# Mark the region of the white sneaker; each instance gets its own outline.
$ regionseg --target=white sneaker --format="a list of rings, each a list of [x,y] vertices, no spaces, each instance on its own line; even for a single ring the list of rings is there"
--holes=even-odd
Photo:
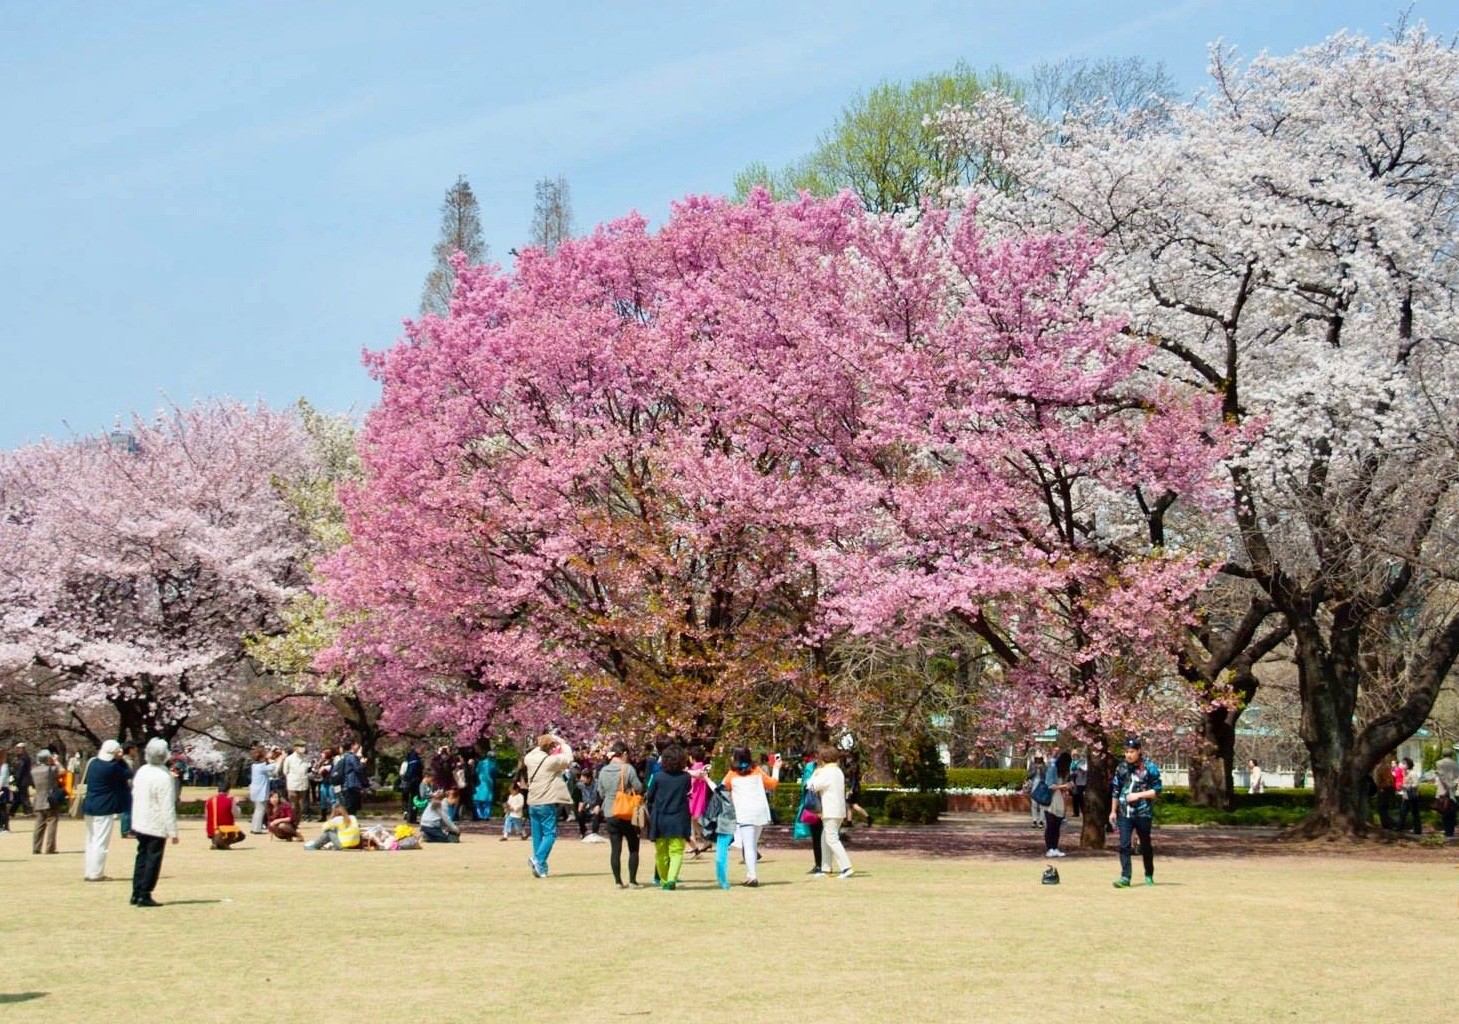
[[[854,876],[854,872],[852,868],[848,867],[835,876],[838,879],[848,879]]]
[[[1050,856],[1058,858],[1062,858],[1066,856],[1060,849],[1055,849],[1050,852]]]
[[[1052,858],[1056,856],[1056,851],[1052,849],[1047,849],[1045,855],[1046,859],[1048,858]]]

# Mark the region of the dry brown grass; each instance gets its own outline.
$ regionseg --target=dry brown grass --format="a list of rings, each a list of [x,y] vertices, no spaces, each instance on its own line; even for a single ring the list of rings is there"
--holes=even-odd
[[[471,835],[465,844],[397,854],[315,853],[256,837],[226,854],[206,850],[198,822],[186,823],[182,845],[168,848],[155,911],[130,908],[128,882],[82,883],[79,823],[63,822],[61,856],[32,858],[26,831],[0,837],[0,874],[8,898],[0,970],[0,1022],[156,1021],[162,1024],[381,1021],[471,1022],[762,1021],[1216,1022],[1378,1022],[1435,1020],[1452,1011],[1454,966],[1459,963],[1455,866],[1446,862],[1399,863],[1314,857],[1164,859],[1155,888],[1113,891],[1114,857],[1072,858],[1060,866],[1065,882],[1057,888],[1038,885],[1044,861],[931,860],[888,852],[855,854],[862,876],[847,882],[807,880],[808,854],[775,845],[758,891],[714,889],[709,859],[686,867],[687,889],[618,892],[607,873],[607,847],[559,842],[550,880],[532,880],[525,865],[527,844]],[[117,841],[108,873],[129,878],[132,843]],[[352,996],[348,1003],[325,990],[327,979],[342,979]]]

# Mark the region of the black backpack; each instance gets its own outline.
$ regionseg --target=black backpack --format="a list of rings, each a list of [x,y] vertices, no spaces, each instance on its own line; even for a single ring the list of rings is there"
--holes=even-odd
[[[1060,884],[1060,878],[1057,869],[1052,866],[1048,866],[1044,872],[1041,880],[1043,885],[1056,885]]]
[[[330,769],[329,779],[332,786],[339,787],[343,787],[345,780],[345,768],[342,755],[334,761]]]

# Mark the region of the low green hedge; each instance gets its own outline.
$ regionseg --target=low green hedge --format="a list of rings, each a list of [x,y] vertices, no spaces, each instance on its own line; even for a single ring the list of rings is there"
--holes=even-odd
[[[1009,789],[1016,790],[1022,787],[1027,773],[1021,769],[991,769],[951,768],[947,770],[948,787],[952,789],[982,788],[993,789]]]
[[[887,820],[915,824],[935,824],[945,809],[946,797],[940,793],[904,792],[887,793],[884,810]]]
[[[1243,793],[1236,793],[1236,806],[1238,810],[1253,808],[1296,809],[1305,813],[1311,811],[1315,805],[1315,791],[1302,789],[1270,789],[1263,793],[1254,795]],[[1190,790],[1186,787],[1166,786],[1162,792],[1160,802],[1169,806],[1193,807]]]
[[[860,805],[878,819],[896,820],[914,823],[935,823],[947,805],[945,795],[940,793],[903,792],[880,788],[862,790]],[[799,810],[802,790],[799,784],[783,783],[768,796],[777,822],[786,826],[794,823]]]
[[[772,810],[775,820],[781,824],[794,824],[798,811],[802,792],[799,784],[790,784],[782,782],[776,789],[768,794]]]
[[[1306,817],[1311,809],[1295,806],[1238,806],[1234,811],[1223,811],[1211,808],[1161,801],[1157,801],[1155,811],[1156,824],[1258,826],[1285,827],[1297,824]]]

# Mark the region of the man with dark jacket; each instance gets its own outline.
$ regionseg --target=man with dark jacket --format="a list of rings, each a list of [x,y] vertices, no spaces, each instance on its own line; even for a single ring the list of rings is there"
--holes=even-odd
[[[1130,888],[1132,875],[1131,852],[1133,836],[1139,836],[1146,885],[1154,885],[1153,870],[1153,849],[1151,843],[1154,801],[1163,788],[1158,767],[1143,756],[1141,744],[1137,738],[1126,740],[1124,761],[1118,765],[1112,781],[1110,823],[1118,826],[1120,842],[1119,849],[1121,876],[1113,885],[1117,888]]]
[[[85,772],[85,797],[81,808],[87,825],[84,877],[88,882],[105,880],[105,864],[114,825],[121,814],[131,811],[130,784],[132,772],[121,756],[121,746],[116,740],[106,740],[97,755],[87,764]]]
[[[30,813],[32,809],[29,793],[31,785],[33,763],[25,743],[19,741],[15,746],[15,756],[11,765],[11,774],[16,786],[15,813]]]
[[[424,776],[424,764],[417,750],[412,746],[407,752],[401,766],[399,777],[399,786],[402,798],[405,822],[416,825],[418,818],[415,803]]]
[[[341,798],[344,805],[351,815],[357,815],[361,807],[363,795],[368,783],[365,767],[367,759],[361,755],[362,746],[357,740],[343,756],[342,773],[343,777]]]

